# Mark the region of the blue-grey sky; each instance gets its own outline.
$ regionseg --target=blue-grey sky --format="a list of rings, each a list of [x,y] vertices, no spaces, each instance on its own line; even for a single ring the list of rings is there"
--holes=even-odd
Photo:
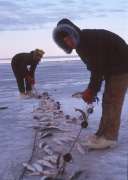
[[[0,47],[0,57],[12,57],[16,53],[25,51],[29,51],[36,48],[43,48],[46,52],[46,56],[53,55],[61,55],[66,54],[56,46],[52,39],[52,31],[58,21],[63,18],[68,18],[71,20],[81,28],[102,28],[110,30],[119,34],[128,42],[128,0],[56,0],[52,1],[44,0],[0,0],[0,42],[1,40]]]

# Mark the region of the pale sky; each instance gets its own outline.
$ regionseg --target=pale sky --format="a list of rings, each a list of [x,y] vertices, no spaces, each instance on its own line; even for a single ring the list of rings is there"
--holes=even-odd
[[[36,48],[41,48],[46,52],[45,56],[66,55],[65,52],[57,47],[52,38],[52,32],[58,21],[63,18],[68,18],[72,21],[82,29],[86,28],[95,29],[106,29],[114,32],[118,34],[125,39],[128,44],[128,0],[52,0],[41,0],[0,0],[0,58],[9,58],[17,53],[22,52],[28,52]]]

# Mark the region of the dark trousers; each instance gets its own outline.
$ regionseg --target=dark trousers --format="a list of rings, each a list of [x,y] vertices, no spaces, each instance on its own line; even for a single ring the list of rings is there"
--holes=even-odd
[[[28,81],[28,80],[22,77],[18,76],[15,75],[18,87],[19,91],[22,93],[26,93],[27,91],[31,91],[32,90],[32,86],[31,85]]]
[[[103,96],[102,105],[102,115],[98,131],[97,131],[96,135],[100,136],[104,136],[106,139],[113,140],[117,140],[119,131],[120,124],[120,120],[122,108],[124,100],[125,95],[128,88],[128,74],[121,74],[123,75],[119,75],[111,77],[110,79],[106,81],[105,88]]]
[[[22,69],[18,68],[13,64],[12,65],[12,69],[16,79],[18,87],[20,93],[26,93],[27,91],[31,91],[32,89],[32,87],[30,83],[29,83],[27,79],[25,79],[25,73],[23,72],[27,72],[27,67],[26,69]]]

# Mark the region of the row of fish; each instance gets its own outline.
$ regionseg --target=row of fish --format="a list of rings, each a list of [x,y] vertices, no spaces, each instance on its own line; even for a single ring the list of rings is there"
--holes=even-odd
[[[74,141],[80,128],[80,124],[77,124],[78,121],[81,121],[81,116],[80,119],[79,119],[75,117],[73,118],[68,115],[64,115],[63,111],[61,109],[61,105],[59,102],[55,102],[49,95],[48,93],[43,93],[41,98],[40,101],[39,106],[34,112],[34,119],[36,124],[33,128],[38,130],[38,137],[37,142],[38,142],[37,146],[37,150],[41,156],[40,158],[36,159],[34,159],[34,161],[30,163],[23,163],[23,165],[26,169],[27,171],[26,175],[33,176],[41,176],[41,180],[48,180],[48,178],[52,180],[77,180],[83,171],[79,170],[75,172],[72,176],[68,175],[68,177],[58,177],[57,174],[58,166],[63,163],[63,159],[62,156],[69,148]],[[75,148],[79,153],[83,155],[85,154],[85,150],[81,143],[77,141],[76,145],[75,143]],[[71,161],[70,165],[73,163]],[[58,158],[61,157],[61,159]]]

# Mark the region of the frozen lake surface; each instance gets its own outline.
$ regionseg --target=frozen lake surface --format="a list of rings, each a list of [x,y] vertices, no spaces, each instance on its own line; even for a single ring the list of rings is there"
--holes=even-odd
[[[33,129],[29,127],[33,123],[32,112],[38,106],[39,100],[35,99],[24,100],[19,98],[18,93],[16,82],[12,72],[10,64],[0,64],[0,78],[1,76],[0,85],[0,107],[4,106],[9,108],[0,111],[0,151],[1,155],[0,162],[0,174],[1,180],[17,180],[22,168],[21,163],[29,159],[32,149],[33,143],[34,133]],[[53,96],[55,100],[59,100],[61,103],[65,114],[69,114],[73,116],[77,116],[74,111],[74,107],[80,108],[84,109],[85,105],[82,101],[72,98],[71,95],[76,92],[84,90],[88,83],[89,79],[89,74],[86,70],[86,68],[81,61],[71,61],[59,62],[47,62],[41,63],[38,67],[36,71],[36,82],[38,91],[42,92],[46,91]],[[127,94],[125,101],[122,114],[122,121],[120,130],[119,143],[118,147],[112,150],[104,151],[94,151],[88,154],[85,159],[88,164],[87,168],[91,176],[89,176],[87,180],[128,180],[128,137],[127,133],[128,121],[128,96]],[[88,131],[90,133],[94,133],[98,126],[101,113],[101,102],[96,106],[95,111],[90,119],[90,123]],[[100,99],[101,98],[102,90],[99,94]]]

